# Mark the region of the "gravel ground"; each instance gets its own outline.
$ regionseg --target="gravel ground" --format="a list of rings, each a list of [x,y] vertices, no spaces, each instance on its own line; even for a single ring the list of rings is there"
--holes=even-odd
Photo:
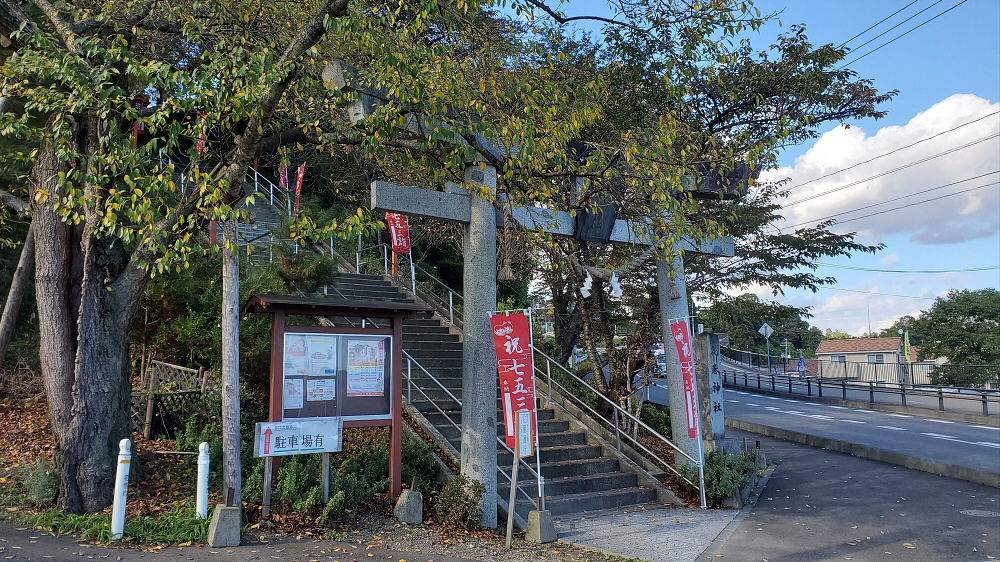
[[[117,560],[236,560],[259,561],[281,560],[290,561],[344,561],[387,560],[414,562],[450,562],[466,560],[517,562],[542,561],[620,561],[624,559],[558,543],[532,545],[516,539],[512,550],[505,549],[503,535],[485,532],[467,533],[456,531],[445,531],[426,525],[402,525],[387,517],[373,516],[360,520],[352,531],[336,536],[334,540],[322,540],[305,537],[244,534],[244,545],[231,548],[213,548],[202,546],[149,548],[143,549],[80,544],[71,536],[57,536],[10,521],[0,521],[0,560],[81,560],[92,559]]]

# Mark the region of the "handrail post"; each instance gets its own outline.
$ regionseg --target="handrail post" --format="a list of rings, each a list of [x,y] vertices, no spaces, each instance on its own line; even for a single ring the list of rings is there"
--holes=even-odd
[[[389,268],[388,247],[384,245],[382,246],[383,250],[384,272],[385,276],[389,274]]]
[[[790,377],[786,377],[788,384],[788,393],[791,394],[793,393],[792,382],[792,378]]]
[[[817,381],[818,393],[818,397],[822,398],[823,397],[822,386],[822,378],[818,378]]]
[[[874,383],[873,381],[869,381],[869,400],[871,404],[875,404],[874,393]]]
[[[450,323],[454,325],[454,310],[453,297],[454,293],[450,289],[448,290],[449,304],[449,319]]]
[[[549,401],[551,401],[552,391],[552,383],[551,366],[551,362],[546,358],[546,369],[548,386],[548,390],[547,397]]]
[[[807,381],[807,396],[812,396],[811,391],[811,380],[807,378],[806,383]]]
[[[407,403],[412,405],[412,360],[407,359]]]
[[[775,391],[776,383],[776,378],[773,372],[770,376],[771,390],[772,392]]]
[[[903,407],[906,407],[906,392],[905,385],[900,385],[900,387],[901,403]]]
[[[842,396],[843,400],[847,400],[847,392],[846,377],[842,379]]]
[[[614,410],[614,422],[616,433],[616,447],[619,452],[621,451],[621,434],[619,422],[619,411],[616,407]]]
[[[988,396],[985,391],[981,391],[981,397],[984,417],[989,415],[988,408]]]

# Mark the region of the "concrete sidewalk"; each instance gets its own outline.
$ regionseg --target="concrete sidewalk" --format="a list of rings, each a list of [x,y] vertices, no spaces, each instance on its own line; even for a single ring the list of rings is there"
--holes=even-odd
[[[652,561],[694,561],[733,520],[739,510],[708,510],[651,506],[635,506],[611,510],[597,511],[571,517],[555,518],[560,541],[595,550],[626,557]]]

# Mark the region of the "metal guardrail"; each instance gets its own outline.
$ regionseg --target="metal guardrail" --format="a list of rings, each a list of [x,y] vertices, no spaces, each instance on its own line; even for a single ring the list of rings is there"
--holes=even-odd
[[[946,411],[946,400],[975,401],[981,403],[983,416],[990,416],[990,402],[994,404],[993,414],[1000,414],[1000,392],[980,389],[958,389],[949,392],[943,387],[929,387],[902,385],[881,385],[874,381],[860,381],[843,378],[830,378],[729,369],[722,369],[723,384],[776,392],[784,392],[808,396],[831,397],[839,392],[841,400],[848,400],[848,392],[867,392],[870,404],[876,404],[875,394],[898,395],[901,406],[908,407],[908,398],[918,397],[936,399],[939,411]]]
[[[545,370],[540,369],[536,361],[535,369],[538,374],[544,377],[549,389],[549,395],[551,399],[551,389],[554,384],[566,396],[572,398],[577,406],[587,411],[597,421],[612,429],[616,436],[616,447],[621,453],[621,441],[623,437],[684,482],[699,490],[702,508],[707,508],[705,483],[702,463],[682,450],[678,446],[634,415],[590,386],[586,381],[540,350],[535,349],[535,354],[545,360]],[[655,439],[661,442],[695,466],[699,468],[699,483],[696,484],[684,476],[670,463],[663,459],[634,436],[621,429],[621,422],[627,420],[646,431]],[[577,384],[574,386],[586,388],[596,397],[612,408],[613,418],[608,419],[584,400],[573,390],[568,389],[554,378],[551,371],[553,364],[561,374]]]
[[[422,386],[414,380],[412,371],[414,366],[436,385],[437,389],[445,392],[449,398],[461,407],[463,402],[456,396],[414,358],[404,350],[403,355],[407,363],[407,367],[405,372],[407,385],[407,402],[412,404],[412,390],[416,389],[425,401],[429,402],[445,419],[449,424],[460,432],[462,431],[461,426],[455,423],[450,416],[434,399],[430,397]],[[544,477],[522,458],[518,464],[536,478],[538,485],[538,496],[541,502],[541,509],[545,510]],[[504,476],[516,489],[519,494],[523,496],[530,502],[534,502],[536,498],[525,491],[523,486],[512,481],[512,476],[508,473],[498,464],[498,472]],[[503,438],[497,436],[497,441],[505,450],[513,455],[514,451],[507,445]],[[514,509],[512,505],[508,508]]]

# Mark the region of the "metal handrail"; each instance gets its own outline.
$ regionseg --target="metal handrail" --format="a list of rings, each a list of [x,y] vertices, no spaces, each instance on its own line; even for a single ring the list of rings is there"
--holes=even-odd
[[[434,274],[428,271],[418,264],[415,264],[416,269],[421,272],[425,274],[429,279],[449,292],[455,297],[464,302],[464,298],[461,293],[456,292],[436,277],[435,278]]]
[[[756,382],[756,389],[765,389],[765,380],[769,383],[770,391],[810,397],[814,396],[813,391],[814,386],[817,398],[824,398],[824,387],[832,391],[840,390],[842,400],[848,400],[847,391],[868,392],[870,404],[875,404],[875,393],[898,395],[902,407],[933,409],[925,406],[915,406],[907,404],[907,397],[938,398],[938,411],[945,411],[945,399],[974,401],[982,403],[983,416],[990,416],[989,403],[1000,404],[1000,395],[997,391],[980,389],[966,389],[970,392],[947,392],[941,387],[924,388],[920,387],[907,388],[906,386],[879,386],[873,381],[854,381],[840,377],[830,378],[791,375],[731,369],[722,369],[723,383],[754,389],[751,383]],[[796,393],[792,387],[805,388],[805,393]],[[732,383],[728,382],[731,376]],[[738,381],[743,378],[742,384]]]
[[[461,427],[455,423],[447,413],[443,411],[437,403],[427,395],[421,387],[413,383],[411,369],[414,364],[421,371],[453,400],[461,407],[463,402],[449,390],[432,374],[407,352],[403,349],[402,353],[408,362],[406,374],[409,392],[414,386],[420,393],[452,426],[461,431]],[[515,484],[510,476],[498,465],[498,470],[528,501],[535,501],[521,486]],[[544,485],[544,478],[529,465],[524,459],[520,459],[519,465],[524,467]],[[503,438],[497,437],[497,441],[509,452],[513,454],[513,450],[507,446]],[[541,495],[542,509],[544,509],[544,495]],[[413,402],[409,397],[408,401]]]
[[[593,416],[615,427],[616,436],[619,440],[623,435],[635,445],[685,482],[701,492],[701,497],[704,498],[705,484],[702,477],[697,485],[683,475],[667,461],[661,458],[637,439],[625,432],[621,432],[616,421],[610,420],[598,412],[583,401],[578,399],[578,404],[588,410]],[[644,429],[650,434],[690,461],[696,467],[704,468],[699,461],[679,448],[675,444],[635,416],[596,390],[593,392],[614,409],[616,416],[623,416]],[[589,387],[586,381],[577,376],[551,357],[536,348],[534,351],[546,359],[548,368],[543,371],[536,365],[535,370],[546,377],[549,385],[555,384],[566,396],[575,397],[572,391],[566,388],[552,377],[550,369],[552,364],[576,381]]]

